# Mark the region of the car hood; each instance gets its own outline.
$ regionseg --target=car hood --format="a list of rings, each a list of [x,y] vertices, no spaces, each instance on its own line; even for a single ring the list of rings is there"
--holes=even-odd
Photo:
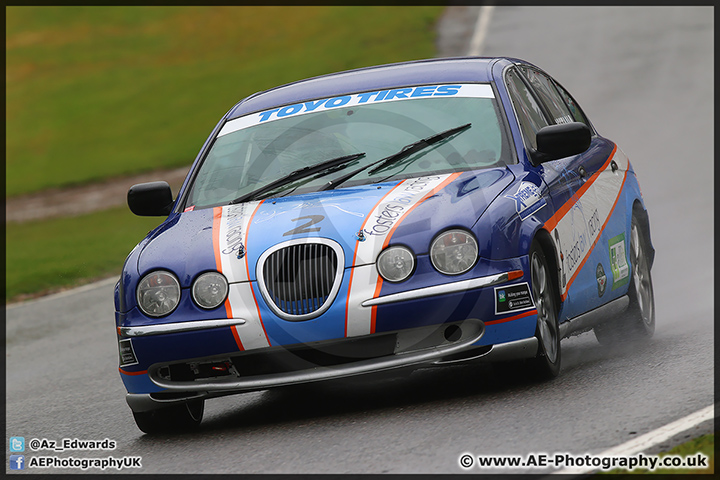
[[[254,265],[265,251],[280,243],[318,237],[332,240],[343,249],[345,267],[373,263],[380,250],[388,244],[404,244],[417,254],[427,253],[429,243],[438,232],[451,227],[471,228],[490,204],[515,178],[505,167],[486,170],[429,176],[371,185],[365,185],[254,202],[184,212],[175,215],[154,232],[138,257],[138,268],[140,275],[156,269],[170,270],[177,275],[183,287],[187,287],[198,274],[211,270],[222,270],[230,282],[256,280]]]

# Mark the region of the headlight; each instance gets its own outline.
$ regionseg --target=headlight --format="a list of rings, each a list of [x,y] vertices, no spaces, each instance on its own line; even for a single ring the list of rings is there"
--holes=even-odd
[[[377,269],[382,278],[390,282],[400,282],[408,278],[413,271],[415,264],[415,258],[413,254],[408,248],[400,246],[392,246],[381,252],[377,260]]]
[[[199,276],[195,281],[192,288],[192,297],[196,304],[201,307],[207,309],[212,309],[217,307],[224,302],[228,292],[228,283],[225,277],[221,274],[217,272],[208,272]]]
[[[146,275],[139,283],[137,289],[137,299],[138,305],[142,312],[149,316],[158,317],[167,315],[173,311],[177,306],[179,302],[181,289],[178,280],[172,273],[165,271],[155,271]]]
[[[457,229],[445,231],[432,242],[430,249],[430,256],[432,264],[439,272],[450,275],[457,275],[468,271],[475,265],[478,255],[478,245],[472,234],[468,231]]]

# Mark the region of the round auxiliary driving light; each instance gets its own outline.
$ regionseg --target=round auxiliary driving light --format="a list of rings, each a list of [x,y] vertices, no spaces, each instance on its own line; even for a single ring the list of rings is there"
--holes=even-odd
[[[228,283],[225,277],[221,274],[217,272],[208,272],[199,276],[195,281],[192,288],[192,297],[195,303],[202,308],[209,309],[216,308],[224,302],[228,293]]]

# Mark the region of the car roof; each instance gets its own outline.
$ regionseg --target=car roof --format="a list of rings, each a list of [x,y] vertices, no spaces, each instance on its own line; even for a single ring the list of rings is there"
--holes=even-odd
[[[358,92],[379,90],[416,85],[467,82],[490,82],[492,78],[492,66],[499,62],[504,64],[519,63],[527,63],[520,60],[508,58],[466,57],[421,60],[368,67],[330,74],[299,81],[257,93],[242,100],[232,108],[225,118],[229,120],[251,113],[310,100],[344,95]]]

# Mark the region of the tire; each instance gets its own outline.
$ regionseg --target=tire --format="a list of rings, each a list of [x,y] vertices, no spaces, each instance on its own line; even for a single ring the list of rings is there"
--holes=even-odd
[[[185,432],[190,431],[198,427],[202,420],[204,412],[204,399],[186,401],[182,404],[145,412],[133,412],[134,419],[139,429],[145,433],[150,434],[178,432]]]
[[[534,301],[537,309],[537,324],[535,336],[538,340],[538,351],[536,356],[532,361],[534,373],[539,379],[550,380],[559,374],[561,363],[561,357],[560,338],[558,322],[558,310],[556,304],[554,292],[554,286],[546,258],[537,241],[533,241],[529,254],[530,262],[531,287]]]
[[[646,340],[653,336],[655,328],[655,316],[654,295],[648,255],[649,248],[645,232],[638,219],[638,215],[634,211],[631,222],[630,245],[630,256],[631,278],[628,290],[629,306],[622,316],[616,320],[604,323],[594,328],[595,336],[601,344],[606,345]]]

